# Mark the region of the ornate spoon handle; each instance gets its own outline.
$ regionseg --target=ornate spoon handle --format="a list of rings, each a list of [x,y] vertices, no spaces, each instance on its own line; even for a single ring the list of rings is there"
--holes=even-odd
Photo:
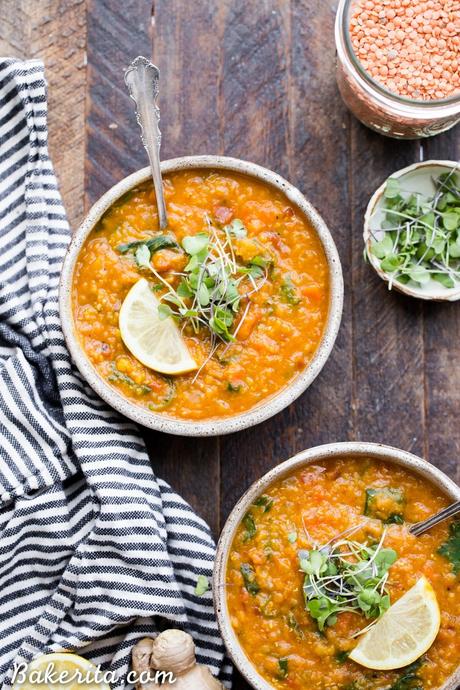
[[[159,69],[144,57],[139,56],[131,64],[125,73],[125,81],[131,97],[136,105],[136,117],[141,130],[141,138],[149,158],[156,197],[160,229],[164,230],[168,226],[160,166],[160,155],[161,133],[159,128],[160,112],[156,102],[159,92]]]
[[[419,536],[434,526],[460,512],[460,501],[457,502],[440,511],[440,512],[423,521],[413,524],[408,531],[416,536]]]

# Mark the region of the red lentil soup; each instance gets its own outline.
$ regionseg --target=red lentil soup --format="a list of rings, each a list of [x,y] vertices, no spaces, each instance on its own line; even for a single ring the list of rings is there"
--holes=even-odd
[[[408,532],[407,524],[422,520],[448,505],[449,501],[437,488],[426,480],[397,466],[363,458],[351,459],[346,458],[321,462],[308,466],[273,484],[251,508],[238,529],[230,550],[227,571],[227,600],[232,626],[244,651],[259,673],[275,688],[319,690],[426,690],[440,687],[453,674],[460,662],[460,576],[460,550],[457,543],[457,567],[447,557],[445,544],[452,546],[456,524],[441,524],[418,538]],[[351,538],[363,543],[378,543],[385,528],[384,546],[395,551],[397,558],[389,570],[387,588],[393,604],[424,575],[434,588],[441,612],[441,629],[433,645],[413,667],[391,671],[373,671],[346,658],[360,638],[351,637],[370,622],[362,614],[353,611],[338,613],[336,620],[322,630],[307,610],[303,590],[305,574],[299,569],[299,551],[312,549],[312,542],[324,544],[346,529],[361,524]]]
[[[187,420],[200,420],[232,416],[250,409],[281,390],[307,367],[320,343],[328,314],[329,294],[329,270],[322,244],[315,230],[285,195],[264,182],[236,173],[207,170],[186,170],[165,175],[164,185],[169,224],[167,233],[178,245],[161,248],[150,256],[156,275],[137,264],[135,252],[119,249],[128,243],[141,242],[160,236],[154,195],[150,181],[142,184],[123,197],[108,210],[84,243],[76,264],[72,294],[74,321],[82,347],[101,377],[132,402],[158,413]],[[187,323],[182,324],[182,335],[193,358],[202,367],[201,371],[167,377],[141,364],[123,345],[118,324],[120,308],[130,288],[141,278],[147,278],[160,297],[164,281],[176,290],[189,258],[181,245],[184,238],[199,234],[210,227],[222,238],[228,236],[228,227],[233,233],[232,250],[239,273],[248,279],[240,283],[239,306],[230,317],[233,321],[228,342],[218,341],[214,349],[209,328],[195,330]]]

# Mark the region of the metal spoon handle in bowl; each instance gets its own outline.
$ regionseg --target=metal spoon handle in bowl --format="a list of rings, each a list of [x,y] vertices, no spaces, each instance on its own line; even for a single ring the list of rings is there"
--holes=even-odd
[[[409,529],[410,533],[416,536],[419,536],[434,526],[455,515],[460,513],[460,501],[458,501],[425,520],[414,524]]]
[[[141,138],[148,155],[151,167],[158,212],[159,226],[162,231],[168,225],[160,165],[160,156],[161,134],[159,127],[160,113],[157,103],[159,91],[159,69],[144,57],[139,56],[131,64],[125,73],[125,81],[131,97],[136,105],[136,117],[141,130]]]

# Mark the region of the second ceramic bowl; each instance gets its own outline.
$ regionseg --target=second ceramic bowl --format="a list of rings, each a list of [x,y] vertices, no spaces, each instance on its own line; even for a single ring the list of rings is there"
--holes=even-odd
[[[139,170],[121,181],[104,194],[91,209],[74,236],[63,264],[60,287],[60,312],[62,327],[68,348],[78,368],[93,389],[109,404],[127,417],[147,427],[169,433],[188,436],[206,436],[226,434],[253,426],[271,417],[289,405],[313,382],[329,357],[339,329],[343,304],[343,282],[340,260],[332,237],[324,221],[299,190],[277,174],[256,164],[232,158],[215,156],[191,156],[164,161],[161,166],[163,174],[186,169],[215,169],[240,173],[263,181],[283,193],[309,221],[317,233],[322,243],[329,267],[329,312],[322,339],[313,358],[299,375],[278,393],[268,398],[257,406],[239,415],[201,421],[186,421],[149,411],[129,401],[103,380],[96,371],[83,350],[74,326],[72,303],[72,290],[73,274],[79,253],[86,239],[103,215],[122,195],[150,178],[150,167]]]
[[[324,445],[305,450],[277,466],[254,483],[240,499],[232,511],[225,524],[218,545],[213,580],[214,600],[218,623],[225,645],[236,666],[251,686],[257,690],[273,690],[273,686],[258,673],[241,646],[231,624],[226,595],[227,565],[234,537],[242,520],[255,501],[275,482],[310,464],[327,461],[336,458],[349,458],[364,457],[401,466],[410,471],[421,476],[429,481],[454,502],[460,500],[460,488],[442,472],[426,461],[410,453],[388,446],[373,443],[359,442],[346,442]],[[459,671],[439,690],[457,690],[460,679]]]

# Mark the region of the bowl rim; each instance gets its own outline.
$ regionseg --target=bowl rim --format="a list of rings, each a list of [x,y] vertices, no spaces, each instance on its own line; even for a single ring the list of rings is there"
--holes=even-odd
[[[383,271],[380,267],[379,260],[369,251],[371,239],[370,224],[372,216],[384,193],[387,181],[390,177],[399,178],[418,169],[426,167],[453,168],[460,166],[458,162],[446,160],[429,160],[418,162],[405,167],[389,175],[373,194],[370,199],[366,209],[364,221],[363,237],[367,255],[371,266],[376,272],[381,279],[388,283],[389,279],[388,274]],[[406,295],[426,301],[431,301],[452,302],[460,299],[460,286],[448,292],[440,290],[439,292],[433,291],[427,292],[422,289],[393,282],[393,289]]]
[[[81,248],[88,235],[105,212],[118,198],[151,176],[150,167],[145,167],[127,176],[110,188],[91,208],[72,238],[63,263],[59,288],[59,310],[65,341],[75,364],[90,386],[111,406],[130,419],[146,427],[171,434],[187,436],[214,436],[231,433],[253,426],[268,419],[287,407],[303,393],[318,375],[329,357],[339,330],[343,308],[343,279],[340,259],[332,236],[324,220],[300,191],[279,175],[257,164],[229,157],[210,155],[197,155],[170,159],[160,163],[163,174],[186,169],[204,168],[227,170],[257,178],[281,191],[309,220],[319,237],[325,253],[329,269],[329,306],[328,315],[321,341],[313,357],[304,370],[284,388],[255,407],[234,416],[195,421],[178,419],[146,410],[125,398],[113,388],[104,382],[83,351],[75,331],[72,309],[72,282],[75,265]]]
[[[225,588],[226,574],[229,553],[234,536],[241,521],[250,506],[271,484],[305,466],[320,461],[337,458],[351,458],[365,456],[399,465],[425,478],[455,501],[460,500],[460,487],[443,472],[427,461],[407,451],[383,444],[359,441],[361,442],[336,442],[305,449],[276,466],[253,483],[237,502],[224,524],[217,546],[212,586],[214,602],[218,625],[221,635],[231,659],[250,685],[257,690],[274,690],[272,686],[258,673],[243,650],[232,627],[228,611]],[[439,690],[455,690],[460,679],[460,668],[454,674]]]

